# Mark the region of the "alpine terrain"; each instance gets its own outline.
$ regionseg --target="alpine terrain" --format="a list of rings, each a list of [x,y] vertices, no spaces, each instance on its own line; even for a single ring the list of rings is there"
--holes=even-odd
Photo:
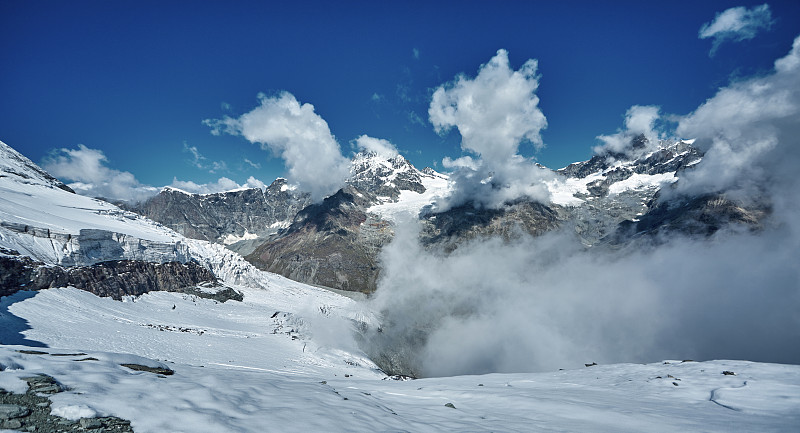
[[[540,430],[645,431],[684,430],[727,431],[789,431],[800,422],[800,367],[743,361],[708,361],[670,360],[651,363],[598,365],[589,359],[577,359],[558,371],[413,379],[401,372],[415,373],[394,348],[383,351],[378,333],[392,339],[392,317],[378,304],[357,301],[317,286],[374,293],[387,251],[405,220],[419,223],[418,241],[430,254],[457,256],[476,239],[497,239],[500,243],[567,229],[587,248],[617,248],[670,230],[707,236],[731,224],[757,231],[770,207],[745,208],[720,195],[663,203],[657,197],[703,157],[688,141],[649,143],[635,141],[627,154],[604,154],[553,172],[548,187],[553,199],[547,204],[522,199],[493,210],[466,203],[437,213],[437,200],[449,193],[448,176],[429,169],[418,170],[401,156],[386,158],[370,152],[355,155],[347,186],[317,204],[279,179],[268,187],[201,196],[167,188],[149,201],[123,209],[104,201],[79,195],[3,142],[0,148],[0,428],[16,431],[125,431],[148,432],[291,431],[381,431]],[[429,347],[434,338],[421,322],[417,337]]]

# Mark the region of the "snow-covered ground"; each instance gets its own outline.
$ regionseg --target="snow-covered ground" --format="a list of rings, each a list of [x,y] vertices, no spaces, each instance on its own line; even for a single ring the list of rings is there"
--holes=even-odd
[[[438,174],[436,175],[426,175],[422,177],[422,183],[426,190],[423,194],[408,190],[401,190],[400,195],[396,202],[391,201],[368,208],[367,212],[375,214],[388,221],[394,221],[405,216],[417,216],[424,207],[430,205],[435,202],[437,198],[445,197],[449,193],[450,189],[447,176]]]
[[[153,293],[120,302],[72,289],[53,289],[3,298],[0,306],[3,342],[21,334],[46,355],[16,352],[30,347],[0,345],[0,387],[22,393],[26,384],[19,378],[41,373],[53,376],[70,390],[51,396],[53,413],[71,417],[112,415],[131,420],[136,432],[389,431],[794,431],[800,423],[800,366],[727,361],[602,365],[566,371],[420,379],[407,382],[388,380],[358,350],[342,323],[304,310],[315,307],[298,301],[294,312],[279,311],[270,305],[270,296],[247,291],[244,302],[229,301],[223,304],[176,293]],[[124,362],[171,368],[176,374],[164,377],[119,366]]]

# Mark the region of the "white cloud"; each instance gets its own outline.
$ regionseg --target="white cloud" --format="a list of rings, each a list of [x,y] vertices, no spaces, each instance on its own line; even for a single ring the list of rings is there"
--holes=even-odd
[[[371,97],[371,100],[374,102],[379,102],[385,99],[385,96],[381,94],[375,93],[373,93]]]
[[[244,158],[244,162],[253,168],[258,169],[262,168],[260,163],[256,163],[252,161],[247,158]]]
[[[207,162],[208,160],[198,149],[196,146],[189,146],[185,141],[183,144],[183,151],[191,154],[193,156],[187,162],[194,167],[202,170],[206,170],[211,173],[215,173],[221,171],[227,171],[227,164],[223,161],[215,161]]]
[[[713,56],[720,45],[724,42],[729,40],[737,42],[754,38],[759,30],[765,29],[769,29],[773,23],[770,9],[767,3],[748,9],[743,6],[730,8],[722,12],[717,14],[712,22],[703,24],[700,29],[698,35],[699,39],[713,38],[712,46],[709,55]]]
[[[395,146],[390,142],[388,140],[370,137],[366,135],[362,135],[354,141],[356,148],[360,151],[373,152],[387,159],[391,158],[399,154]]]
[[[288,172],[288,179],[302,190],[310,192],[313,200],[318,201],[340,189],[349,172],[349,162],[341,153],[339,145],[331,133],[327,123],[314,111],[314,106],[308,103],[300,104],[293,95],[286,91],[274,97],[259,95],[260,106],[236,118],[226,116],[222,119],[208,120],[203,122],[212,127],[212,135],[222,132],[242,136],[251,142],[260,144],[263,149],[269,149],[284,159]]]
[[[251,176],[246,180],[246,184],[242,185],[248,188],[258,188],[264,190],[269,186],[260,180],[252,176]]]
[[[638,136],[643,135],[651,146],[657,144],[660,135],[654,128],[656,121],[660,119],[659,107],[653,106],[643,106],[635,105],[627,110],[625,117],[625,129],[610,135],[602,135],[597,137],[603,144],[593,148],[595,153],[600,154],[607,152],[624,153],[631,150],[631,146],[632,140]]]
[[[426,126],[424,121],[416,112],[412,110],[407,112],[408,121],[413,125],[414,124],[422,126]]]
[[[101,150],[87,148],[85,145],[79,144],[77,149],[69,149],[63,148],[55,152],[43,162],[43,168],[53,175],[60,179],[74,182],[69,184],[71,188],[81,195],[133,202],[142,201],[158,193],[158,189],[153,187],[141,184],[131,173],[117,170],[107,167],[108,160]]]
[[[455,159],[452,159],[448,157],[443,157],[442,164],[444,168],[449,169],[467,168],[475,171],[479,169],[479,164],[471,157],[466,155]]]
[[[538,106],[539,99],[534,92],[538,89],[537,62],[532,59],[526,61],[520,69],[516,71],[510,68],[507,51],[501,49],[489,62],[481,66],[475,79],[460,74],[455,80],[436,89],[432,97],[428,113],[437,133],[443,134],[453,127],[457,128],[462,138],[461,145],[462,149],[480,157],[469,170],[458,170],[452,177],[454,184],[454,192],[448,203],[440,203],[445,208],[472,201],[477,205],[493,207],[502,206],[503,202],[523,196],[542,201],[548,201],[548,194],[542,183],[543,179],[549,177],[549,173],[518,154],[520,144],[529,143],[538,148],[543,146],[540,131],[548,125],[546,119]]]
[[[443,133],[456,126],[462,137],[462,148],[480,155],[485,161],[501,163],[517,153],[519,146],[524,140],[538,146],[543,146],[540,132],[548,124],[538,105],[539,99],[535,94],[538,84],[536,60],[530,59],[517,71],[510,69],[507,51],[500,49],[490,61],[480,67],[478,75],[473,79],[461,75],[452,82],[435,89],[429,109],[429,117],[437,133]]]
[[[189,146],[185,141],[183,144],[184,152],[188,152],[192,155],[192,159],[188,161],[191,165],[197,168],[201,169],[205,168],[203,162],[206,158],[200,153],[196,146]]]
[[[412,51],[412,55],[414,59],[418,60],[420,56],[420,52],[419,49],[415,48],[413,48]]]
[[[792,50],[788,55],[776,61],[774,72],[766,76],[740,81],[722,89],[693,112],[680,119],[677,129],[679,135],[686,138],[697,138],[695,145],[706,151],[705,157],[695,170],[688,171],[677,185],[679,192],[690,194],[723,191],[738,191],[746,195],[752,195],[751,188],[760,188],[764,183],[797,182],[796,168],[800,165],[800,35],[794,41]]]
[[[206,194],[230,191],[243,187],[227,177],[220,177],[217,181],[204,184],[199,184],[192,181],[182,181],[175,178],[169,186],[191,193],[202,194]]]

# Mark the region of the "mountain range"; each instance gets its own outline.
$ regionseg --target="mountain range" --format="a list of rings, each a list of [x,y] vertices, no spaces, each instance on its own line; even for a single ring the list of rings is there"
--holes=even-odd
[[[373,152],[363,152],[354,156],[346,186],[320,203],[311,203],[308,195],[290,189],[285,179],[277,179],[264,190],[253,188],[213,194],[192,194],[168,187],[146,202],[124,206],[129,210],[158,222],[188,237],[224,244],[261,269],[280,274],[297,281],[340,290],[368,293],[375,291],[380,275],[380,251],[392,238],[397,221],[411,219],[421,224],[420,241],[428,247],[450,252],[467,239],[501,236],[506,239],[525,233],[536,236],[559,229],[571,230],[588,248],[624,244],[640,237],[671,231],[709,235],[730,224],[756,229],[768,212],[768,204],[744,206],[720,194],[659,200],[660,191],[678,182],[682,174],[701,161],[703,154],[687,140],[651,143],[642,135],[632,140],[626,152],[605,152],[552,172],[554,178],[547,183],[552,201],[544,203],[524,197],[497,208],[482,207],[470,202],[440,212],[435,209],[435,202],[449,193],[448,176],[428,168],[419,170],[401,155],[386,157]]]

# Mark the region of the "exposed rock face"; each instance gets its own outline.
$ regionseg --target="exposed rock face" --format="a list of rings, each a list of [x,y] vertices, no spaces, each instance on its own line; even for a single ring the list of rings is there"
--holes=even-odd
[[[298,211],[310,203],[309,195],[295,194],[287,185],[285,179],[276,179],[265,191],[255,188],[212,194],[191,194],[172,188],[165,188],[159,194],[145,202],[125,207],[167,226],[187,237],[221,243],[229,244],[255,237],[264,237],[286,227]]]
[[[59,266],[49,266],[20,255],[14,251],[4,250],[0,258],[0,296],[6,296],[21,290],[38,290],[54,287],[63,287],[72,286],[105,297],[111,297],[118,300],[127,295],[139,295],[152,291],[171,291],[175,292],[192,291],[198,284],[216,285],[217,280],[209,270],[193,262],[181,263],[177,262],[157,263],[128,260],[108,261],[86,266],[63,267]]]
[[[537,236],[557,228],[563,223],[563,214],[558,207],[551,207],[538,203],[525,200],[517,202],[499,209],[477,209],[470,204],[463,205],[441,213],[428,214],[423,217],[424,223],[420,238],[426,246],[442,248],[446,252],[452,252],[461,242],[480,237],[485,238],[499,236],[506,240],[518,237],[524,233]]]
[[[322,203],[309,206],[298,213],[290,227],[284,232],[258,247],[252,254],[246,257],[249,261],[262,269],[281,274],[297,281],[344,290],[366,292],[374,290],[378,274],[377,256],[381,246],[391,237],[380,229],[386,225],[370,216],[364,211],[375,198],[348,186],[326,199]]]
[[[659,203],[653,200],[652,207],[648,212],[634,220],[625,221],[619,225],[618,230],[608,237],[609,242],[616,244],[624,243],[636,237],[647,236],[651,237],[676,232],[686,235],[694,235],[709,236],[726,227],[743,227],[750,230],[760,230],[764,219],[771,211],[769,203],[744,203],[730,199],[720,194],[710,194],[697,197],[685,197],[667,202]]]

